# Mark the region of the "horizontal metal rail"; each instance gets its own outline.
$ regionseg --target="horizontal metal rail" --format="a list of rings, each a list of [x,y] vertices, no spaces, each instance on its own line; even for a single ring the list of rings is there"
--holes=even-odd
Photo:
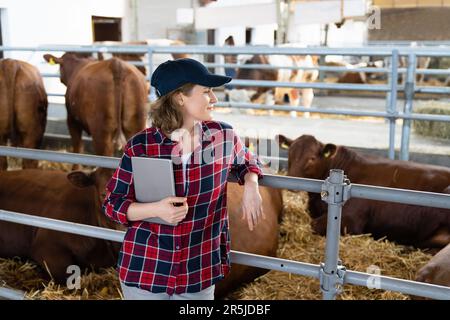
[[[85,236],[112,241],[122,242],[126,232],[94,226],[77,223],[42,217],[0,209],[0,220],[20,224],[63,232]]]
[[[118,167],[120,160],[119,158],[100,156],[71,153],[63,153],[56,151],[40,150],[14,147],[0,146],[0,156],[20,157],[21,158],[41,160],[78,164],[89,166],[100,167],[114,169]],[[284,177],[276,175],[272,175],[266,174],[263,180],[261,180],[260,184],[270,186],[276,188],[286,188],[294,190],[303,190],[311,192],[320,192],[321,188],[321,183],[318,181],[310,179],[302,179],[291,177]],[[230,182],[235,182],[235,180],[230,176]]]
[[[450,48],[385,48],[303,48],[229,47],[195,46],[177,47],[163,47],[135,46],[126,48],[122,46],[112,47],[101,46],[97,47],[75,47],[61,46],[49,48],[41,47],[30,51],[118,52],[127,52],[149,54],[148,68],[152,69],[152,60],[153,54],[164,53],[196,53],[219,54],[236,54],[241,53],[252,54],[260,54],[262,50],[266,54],[315,54],[322,55],[333,54],[363,56],[370,56],[374,55],[390,57],[401,55],[408,55],[408,61],[414,61],[408,65],[408,92],[450,94],[450,88],[436,87],[414,87],[414,76],[411,83],[410,75],[414,73],[421,74],[448,74],[447,70],[434,69],[430,70],[421,69],[416,73],[415,66],[415,56],[450,56]],[[356,184],[351,186],[350,197],[359,198],[441,208],[450,208],[450,196],[441,194],[361,185]],[[246,86],[267,87],[307,88],[390,92],[391,94],[407,88],[398,86],[396,81],[386,85],[365,85],[318,83],[301,83],[295,84],[283,82],[265,81],[234,80],[229,84]],[[379,277],[384,279],[380,289],[391,290],[434,298],[449,298],[449,288],[442,287],[428,291],[424,291],[424,284],[418,284],[413,282],[385,277]],[[85,156],[76,154],[64,154],[63,159],[60,152],[42,154],[43,150],[31,150],[40,153],[37,160],[45,160],[114,168],[118,166],[118,158],[89,156]],[[269,175],[265,175],[261,185],[294,190],[302,190],[310,192],[320,192],[325,185],[322,180],[306,179]],[[336,263],[335,259],[338,252],[334,247],[339,239],[339,227],[334,226],[327,231],[327,244],[325,270],[319,265],[318,277],[324,276],[326,281],[336,281],[328,273]],[[413,114],[409,111],[403,114],[390,110],[386,114],[373,112],[372,115],[388,118],[395,122],[396,118],[411,119],[420,119],[438,121],[448,121],[448,116]],[[36,159],[36,154],[30,153],[30,149],[17,148],[5,149],[11,147],[0,147],[0,154],[7,153],[11,156],[21,156],[25,158]],[[313,111],[327,113],[327,111],[311,108],[298,107],[294,110],[309,112]],[[328,287],[323,287],[324,297],[333,298],[336,293],[330,292]],[[394,80],[398,71],[405,72],[405,69],[389,69],[383,68],[392,73],[391,76]],[[381,72],[379,68],[359,68],[366,72]],[[326,72],[322,68],[326,68],[330,71],[339,67],[320,66],[319,71]],[[337,238],[328,236],[328,231],[336,231]],[[259,259],[258,257],[246,257],[249,263]],[[352,272],[345,273],[345,279],[351,279]],[[276,106],[266,105],[267,109],[277,110]],[[361,281],[362,277],[353,275],[356,282]],[[344,68],[349,72],[358,72],[356,68],[350,69]],[[235,178],[230,175],[229,182],[235,182]],[[301,266],[311,272],[311,268],[305,265]],[[329,208],[338,208],[333,204],[329,203]],[[395,98],[389,103],[395,106]],[[367,112],[359,112],[359,114],[367,115]],[[7,50],[12,47],[0,47]],[[338,211],[340,216],[341,204]],[[290,107],[282,105],[281,108]],[[263,263],[265,257],[261,257]],[[369,275],[372,279],[375,275]]]
[[[40,150],[21,148],[2,146],[0,146],[0,156],[21,157],[19,158],[42,160],[67,163],[78,164],[89,166],[95,166],[114,169],[119,165],[120,159],[116,158],[99,156],[91,155],[86,155],[74,153],[64,153],[56,151]]]
[[[388,68],[362,67],[352,68],[342,67],[338,67],[318,66],[314,67],[292,66],[283,66],[260,64],[238,64],[204,63],[205,66],[209,68],[217,67],[241,69],[269,69],[279,69],[302,70],[316,70],[326,72],[337,72],[341,73],[348,72],[377,73],[387,73],[392,71]],[[437,75],[450,75],[450,69],[417,69],[416,74]],[[127,62],[136,66],[148,66],[148,62],[136,61],[127,61]],[[57,73],[41,73],[41,77],[52,77],[59,78],[61,74]],[[406,68],[399,68],[397,73],[406,73]]]
[[[450,87],[437,87],[423,86],[419,86],[415,88],[414,92],[419,93],[442,94],[450,94]]]
[[[416,69],[416,74],[437,75],[449,75],[450,73],[450,68],[448,69]],[[406,69],[400,68],[398,72],[401,73],[406,73]],[[402,71],[403,70],[405,71]]]
[[[450,299],[450,287],[435,285],[390,277],[365,273],[356,271],[346,270],[344,284],[352,284],[366,287],[374,282],[377,282],[377,289],[396,291],[411,295],[424,296],[429,298],[446,300]],[[269,258],[259,255],[244,253],[231,255],[232,262],[240,264],[274,270],[311,277],[318,279],[319,275],[320,266],[312,264],[276,258]],[[423,291],[431,289],[428,293]]]
[[[352,183],[351,192],[351,197],[371,200],[375,200],[391,202],[414,205],[439,208],[450,209],[450,195],[446,194],[411,190],[401,189],[355,184]]]
[[[433,285],[427,283],[423,283],[402,279],[385,276],[364,273],[355,271],[347,270],[344,279],[344,285],[346,283],[355,285],[368,287],[368,284],[373,282],[377,283],[377,289],[394,291],[412,295],[421,296],[433,299],[450,300],[450,288],[445,286]]]
[[[272,55],[335,55],[358,56],[391,56],[392,50],[397,49],[402,56],[414,53],[418,56],[432,56],[443,57],[450,56],[450,51],[448,47],[433,48],[377,47],[371,47],[363,48],[359,47],[351,48],[339,48],[317,47],[298,48],[292,47],[272,47],[260,46],[242,47],[236,46],[232,47],[222,46],[224,47],[195,45],[177,46],[147,46],[143,45],[129,46],[96,46],[82,47],[73,45],[62,45],[58,46],[44,46],[28,47],[0,46],[0,51],[48,51],[67,52],[65,51],[78,52],[129,53],[146,53],[150,51],[154,54],[163,53],[180,53],[203,54],[260,54],[262,53]]]
[[[450,116],[443,115],[423,114],[412,114],[406,115],[402,112],[398,113],[398,112],[393,113],[370,111],[357,111],[345,109],[340,110],[334,109],[329,110],[312,107],[308,108],[303,106],[277,105],[230,102],[217,102],[214,107],[223,108],[255,109],[262,110],[291,111],[305,112],[326,114],[359,116],[370,117],[404,119],[434,121],[450,122]]]
[[[0,297],[2,297],[9,300],[25,300],[25,292],[9,288],[0,286]]]
[[[233,85],[241,85],[259,87],[272,87],[295,88],[302,88],[325,89],[347,90],[362,91],[377,91],[386,92],[390,91],[390,87],[387,85],[376,85],[354,84],[325,83],[304,82],[300,83],[284,82],[271,81],[247,80],[233,80],[228,84]]]
[[[225,64],[217,63],[203,63],[207,67],[220,67],[227,68],[250,69],[273,69],[308,70],[315,70],[327,72],[372,72],[385,73],[390,72],[390,68],[361,67],[350,68],[344,67],[318,66],[313,67],[295,66],[286,66],[263,64],[231,64],[223,63]],[[406,68],[402,70],[405,72]]]
[[[259,64],[247,64],[217,63],[203,63],[207,67],[220,67],[227,68],[250,69],[280,69],[303,70],[316,70],[326,72],[352,72],[375,73],[387,73],[392,72],[390,68],[362,67],[343,67],[321,66],[306,67],[302,66],[286,66]],[[417,74],[444,75],[450,75],[450,69],[416,69]],[[397,73],[406,73],[406,68],[399,68]]]

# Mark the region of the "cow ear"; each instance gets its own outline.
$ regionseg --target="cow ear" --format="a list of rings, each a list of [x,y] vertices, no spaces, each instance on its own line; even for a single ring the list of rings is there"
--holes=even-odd
[[[81,171],[76,171],[69,173],[67,176],[68,180],[74,185],[80,188],[83,188],[88,187],[94,185],[94,181],[91,176],[91,175],[85,173]]]
[[[43,56],[46,61],[50,64],[52,65],[56,64],[60,64],[62,61],[62,59],[60,58],[58,58],[50,54],[44,54]]]
[[[276,135],[275,137],[275,141],[277,141],[280,147],[280,148],[284,149],[288,149],[292,143],[293,141],[293,140],[288,138],[283,135]]]
[[[329,158],[333,157],[336,153],[337,147],[335,144],[326,144],[323,149],[322,152],[323,157],[325,158]]]

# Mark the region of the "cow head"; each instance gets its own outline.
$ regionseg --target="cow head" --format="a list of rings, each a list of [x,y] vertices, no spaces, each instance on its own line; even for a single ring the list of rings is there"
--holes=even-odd
[[[81,171],[74,171],[68,174],[67,179],[74,185],[80,188],[92,187],[95,191],[93,195],[94,199],[96,216],[96,222],[98,226],[113,229],[118,229],[120,226],[111,220],[106,217],[102,211],[101,206],[104,199],[106,195],[106,185],[113,173],[113,169],[99,168],[89,173]]]
[[[312,135],[303,135],[296,139],[292,140],[282,135],[277,135],[276,139],[282,149],[288,149],[288,175],[298,177],[318,179],[324,179],[327,175],[331,167],[331,163],[336,154],[337,146],[333,144],[324,144],[317,140]]]
[[[90,55],[81,53],[66,53],[59,58],[54,56],[50,54],[44,54],[44,58],[48,63],[53,64],[60,64],[60,79],[63,84],[67,86],[71,79],[75,71],[79,69],[82,66],[94,60]]]

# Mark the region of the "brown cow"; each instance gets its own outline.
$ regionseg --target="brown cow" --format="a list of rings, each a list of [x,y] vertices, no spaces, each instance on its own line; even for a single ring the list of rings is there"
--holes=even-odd
[[[312,88],[296,89],[298,88],[285,88],[277,87],[273,88],[263,87],[248,87],[236,86],[236,89],[230,90],[228,94],[231,101],[240,102],[253,102],[269,104],[269,92],[272,92],[274,104],[286,104],[286,102],[293,106],[298,106],[300,103],[300,91],[302,99],[302,106],[307,107],[311,106],[314,95]],[[288,69],[238,69],[236,76],[237,79],[259,80],[269,81],[290,82],[296,83],[313,82],[318,78],[318,70]],[[245,64],[258,64],[293,67],[313,67],[317,64],[311,56],[295,56],[273,55],[266,56],[260,55],[255,55],[245,62]],[[294,117],[298,114],[293,110],[290,115]],[[309,116],[309,112],[305,112],[305,117]],[[243,93],[247,93],[247,98]]]
[[[424,266],[418,271],[415,280],[428,283],[433,284],[450,287],[450,244],[449,244],[440,251]]]
[[[28,148],[40,148],[46,126],[47,109],[48,105],[47,97],[42,79],[37,68],[26,62],[10,59],[0,60],[0,145],[6,145],[9,138],[12,145]],[[37,167],[38,161],[23,159],[23,168],[33,168]],[[0,157],[0,170],[7,170],[7,162],[6,157]]]
[[[0,209],[24,213],[32,215],[109,228],[119,227],[104,216],[100,207],[102,198],[107,180],[112,174],[112,170],[100,169],[87,176],[84,172],[73,172],[69,174],[59,171],[48,171],[34,169],[0,172]],[[99,239],[44,229],[8,222],[0,221],[0,256],[4,258],[10,258],[17,256],[36,261],[45,271],[47,267],[56,282],[64,284],[68,276],[66,272],[68,265],[77,265],[81,268],[91,267],[97,268],[113,266],[117,262],[119,244]]]
[[[281,147],[288,147],[288,175],[298,177],[318,179],[326,179],[330,169],[342,169],[352,183],[381,186],[396,188],[417,190],[440,193],[450,193],[450,168],[395,160],[361,154],[343,146],[337,146],[333,144],[324,144],[309,135],[304,135],[294,140],[289,139],[281,135],[277,137]],[[352,234],[370,233],[377,238],[385,236],[389,239],[402,243],[414,245],[418,247],[442,247],[450,243],[450,210],[368,200],[355,198],[349,200],[344,206],[342,214],[342,225],[343,231]],[[310,214],[313,219],[313,227],[316,232],[322,235],[326,234],[326,207],[319,194],[311,193],[309,203]]]
[[[116,58],[103,61],[95,61],[89,58],[81,58],[71,53],[66,53],[60,58],[47,54],[43,56],[49,63],[56,63],[60,65],[61,82],[67,86],[66,96],[67,122],[73,145],[73,152],[81,152],[83,147],[81,137],[83,130],[92,136],[94,152],[99,155],[112,156],[114,152],[114,143],[118,149],[123,147],[124,143],[133,135],[146,127],[147,113],[147,98],[146,83],[143,75],[133,66]]]
[[[367,79],[365,73],[361,72],[346,72],[341,76],[340,76],[337,82],[340,83],[346,83],[363,84],[367,83]]]
[[[383,61],[377,60],[378,61],[365,62],[361,62],[354,65],[346,63],[341,63],[341,66],[343,66],[350,70],[342,74],[342,73],[339,74],[338,83],[347,83],[364,84],[369,82],[369,79],[375,79],[384,77],[382,73],[375,73],[370,71],[366,72],[359,72],[351,71],[351,69],[358,68],[379,68],[383,67]]]
[[[257,225],[253,231],[249,232],[247,222],[242,219],[241,203],[243,191],[243,187],[235,183],[229,183],[227,187],[227,202],[230,225],[231,249],[237,251],[275,257],[278,245],[279,225],[282,216],[283,204],[281,190],[267,187],[260,187],[260,191],[263,201],[263,208],[266,218]],[[221,298],[240,286],[253,280],[269,271],[269,270],[242,265],[232,264],[231,271],[224,279],[216,284],[215,297]]]

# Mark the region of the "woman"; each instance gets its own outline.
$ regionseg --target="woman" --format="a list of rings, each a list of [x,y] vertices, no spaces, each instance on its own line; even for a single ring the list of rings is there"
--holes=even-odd
[[[212,121],[210,113],[217,99],[211,89],[229,82],[232,78],[212,74],[198,61],[186,58],[164,62],[154,72],[150,81],[156,89],[158,97],[151,109],[152,126],[137,134],[127,142],[120,164],[107,185],[107,193],[103,205],[104,213],[113,220],[129,227],[119,254],[118,271],[125,299],[214,299],[214,283],[228,274],[230,266],[229,256],[230,241],[226,203],[226,186],[229,173],[233,173],[244,188],[242,209],[250,230],[263,218],[262,201],[258,188],[258,179],[263,178],[257,158],[247,150],[231,127],[224,123]],[[173,160],[175,180],[176,197],[169,197],[153,203],[136,203],[132,176],[131,157],[159,157]],[[142,219],[158,217],[170,223],[178,223],[174,226],[147,222]]]

